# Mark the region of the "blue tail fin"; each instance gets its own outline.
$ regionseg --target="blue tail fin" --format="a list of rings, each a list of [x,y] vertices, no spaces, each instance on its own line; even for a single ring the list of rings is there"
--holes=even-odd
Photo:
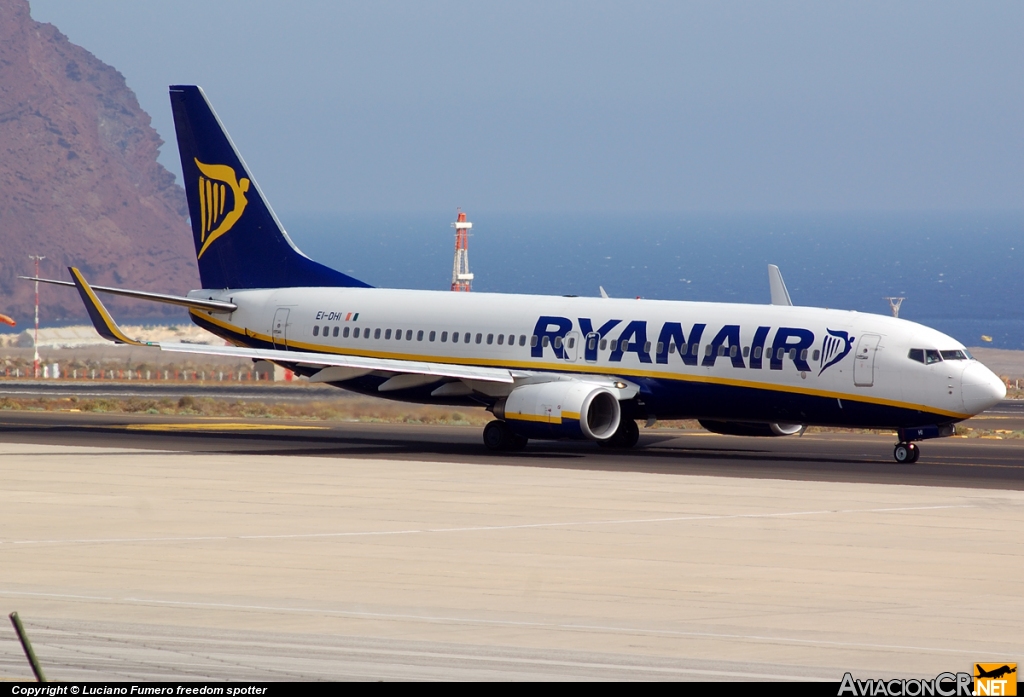
[[[170,97],[201,280],[205,289],[326,286],[335,287],[371,287],[363,282],[309,259],[296,248],[280,224],[203,92],[198,86],[170,86]]]

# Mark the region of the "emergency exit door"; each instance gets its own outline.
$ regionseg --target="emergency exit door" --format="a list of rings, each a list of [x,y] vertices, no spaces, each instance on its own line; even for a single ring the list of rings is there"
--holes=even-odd
[[[287,329],[289,313],[289,308],[278,308],[275,314],[272,329],[272,338],[275,349],[285,349],[287,346]]]

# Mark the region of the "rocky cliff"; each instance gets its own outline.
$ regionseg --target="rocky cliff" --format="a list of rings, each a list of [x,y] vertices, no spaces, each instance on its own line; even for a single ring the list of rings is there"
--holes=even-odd
[[[65,266],[78,265],[92,283],[180,294],[199,285],[184,193],[173,177],[156,159],[162,142],[121,73],[70,41],[53,26],[32,20],[27,0],[0,0],[0,311],[14,317],[21,324],[32,319],[33,285],[16,277],[33,273],[29,255],[42,254],[41,276],[69,280]],[[41,285],[41,321],[86,317],[75,290]],[[182,313],[166,306],[103,297],[114,312],[137,318]]]

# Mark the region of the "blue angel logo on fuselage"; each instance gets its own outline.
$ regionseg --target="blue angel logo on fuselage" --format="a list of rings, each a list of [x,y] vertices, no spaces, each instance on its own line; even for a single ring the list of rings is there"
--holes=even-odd
[[[849,336],[847,332],[827,329],[828,336],[824,338],[822,347],[821,362],[822,367],[819,372],[819,376],[828,368],[839,362],[849,354],[852,348],[855,337]]]

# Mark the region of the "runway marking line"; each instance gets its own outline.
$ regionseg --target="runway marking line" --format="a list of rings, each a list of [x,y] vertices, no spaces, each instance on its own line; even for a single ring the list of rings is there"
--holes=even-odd
[[[0,589],[0,595],[78,600],[83,599],[122,604],[131,604],[269,612],[310,613],[358,618],[389,620],[405,620],[449,624],[470,624],[512,627],[530,627],[542,629],[633,634],[748,641],[758,643],[774,643],[889,651],[893,650],[976,655],[980,648],[949,648],[896,644],[884,644],[752,634],[738,634],[621,626],[516,620],[490,619],[436,615],[424,615],[316,608],[166,600],[132,597],[116,598],[15,591]]]
[[[150,431],[231,431],[260,430],[327,430],[328,426],[268,424],[238,423],[168,423],[166,424],[129,424],[120,427],[127,430]]]
[[[454,533],[467,532],[481,532],[547,528],[680,522],[693,522],[793,517],[800,516],[898,512],[976,508],[975,504],[950,504],[944,505],[897,507],[864,509],[848,509],[797,511],[773,513],[672,516],[673,517],[530,523],[508,525],[410,529],[386,531],[362,531],[249,535],[226,535],[163,537],[68,539],[0,541],[0,544],[29,545],[94,544],[112,544],[162,542],[193,542],[241,540],[308,539]]]

